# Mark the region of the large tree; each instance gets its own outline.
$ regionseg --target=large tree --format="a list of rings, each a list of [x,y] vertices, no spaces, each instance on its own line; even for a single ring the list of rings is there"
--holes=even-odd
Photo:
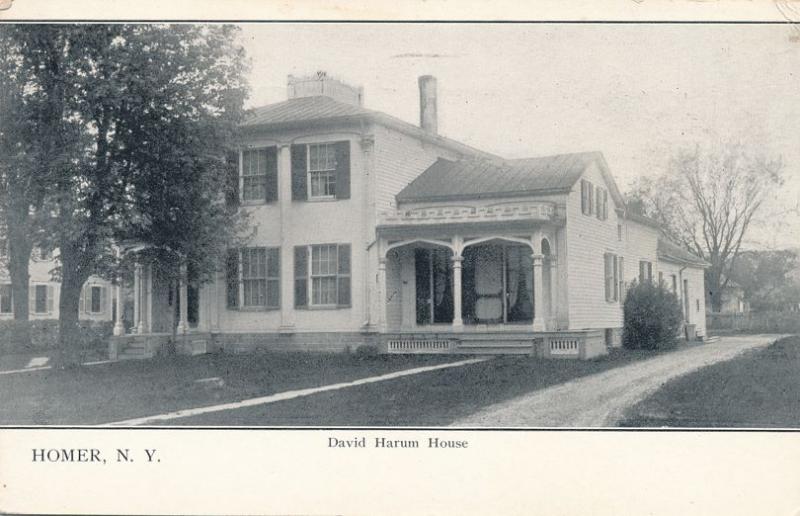
[[[0,47],[4,49],[0,56],[0,229],[8,254],[2,266],[7,267],[11,280],[14,318],[18,321],[27,321],[29,316],[28,292],[30,255],[41,233],[39,222],[47,190],[48,180],[65,159],[64,147],[60,143],[66,138],[59,130],[63,109],[63,85],[55,80],[54,68],[59,60],[59,46],[63,44],[46,28],[39,26],[23,27],[3,24],[0,28]],[[29,340],[27,331],[20,331],[18,338]],[[27,330],[27,325],[21,324],[19,330]]]
[[[721,309],[721,292],[727,284],[745,238],[756,216],[769,196],[782,181],[783,164],[781,159],[769,157],[756,149],[734,141],[705,146],[697,145],[693,148],[678,150],[663,173],[641,178],[629,196],[630,204],[659,221],[668,235],[710,263],[705,275],[707,292],[714,312]]]
[[[54,62],[42,79],[62,86],[46,100],[61,107],[60,116],[51,122],[68,157],[49,176],[44,210],[51,216],[41,223],[52,247],[59,248],[60,269],[59,331],[63,363],[75,362],[79,355],[78,309],[81,287],[91,274],[111,272],[115,265],[113,245],[133,239],[149,245],[172,260],[192,263],[196,269],[209,271],[220,263],[224,250],[242,226],[235,211],[225,208],[222,195],[227,168],[225,154],[234,144],[246,91],[244,80],[244,53],[237,41],[236,27],[213,25],[136,25],[53,25],[44,27],[56,49]]]

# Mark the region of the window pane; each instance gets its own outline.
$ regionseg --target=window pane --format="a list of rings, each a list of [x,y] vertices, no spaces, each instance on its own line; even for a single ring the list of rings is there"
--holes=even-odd
[[[0,286],[0,313],[12,313],[11,290],[11,285],[5,284]]]
[[[97,313],[101,311],[101,301],[100,297],[101,297],[100,287],[94,286],[91,289],[91,312]]]
[[[36,285],[35,290],[35,312],[40,313],[45,313],[47,310],[47,285]]]

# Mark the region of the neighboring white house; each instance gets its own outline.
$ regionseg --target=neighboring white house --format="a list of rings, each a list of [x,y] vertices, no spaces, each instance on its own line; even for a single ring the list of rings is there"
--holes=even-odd
[[[46,253],[34,248],[29,265],[29,319],[33,320],[46,319],[59,319],[59,305],[60,283],[51,279],[51,271],[57,266],[56,257],[51,253]],[[113,316],[113,306],[110,283],[98,277],[92,276],[85,284],[82,290],[79,308],[79,316],[82,320],[105,321],[111,321]],[[13,319],[13,297],[10,278],[5,263],[7,259],[5,245],[0,244],[0,320]]]
[[[628,214],[608,165],[600,152],[585,152],[510,161],[437,134],[436,81],[431,76],[420,77],[420,127],[363,106],[363,91],[321,74],[306,78],[289,77],[289,100],[256,109],[244,125],[237,190],[231,201],[250,213],[256,232],[246,248],[231,250],[224,269],[213,282],[198,287],[193,303],[186,287],[178,332],[189,331],[195,344],[241,350],[262,347],[299,350],[342,350],[371,342],[387,352],[513,352],[585,358],[601,354],[620,343],[625,286],[635,279],[672,281],[685,306],[685,316],[701,336],[705,331],[703,266],[700,259],[659,238],[659,228],[651,221]],[[149,266],[139,268],[135,327],[143,333],[164,331],[163,298]]]

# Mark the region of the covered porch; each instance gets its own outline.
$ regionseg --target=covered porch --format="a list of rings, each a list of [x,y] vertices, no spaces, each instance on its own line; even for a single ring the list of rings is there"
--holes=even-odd
[[[198,354],[207,352],[212,341],[209,331],[209,314],[201,302],[201,286],[196,274],[177,256],[158,256],[151,247],[135,244],[120,248],[120,258],[130,261],[129,277],[118,277],[116,289],[117,306],[127,306],[117,319],[109,345],[110,359],[147,358],[166,351],[168,347],[174,345],[174,351],[184,354]],[[122,284],[127,284],[131,293],[126,299],[122,290]]]
[[[432,207],[403,210],[383,215],[378,230],[378,299],[382,301],[378,314],[380,333],[427,330],[460,333],[493,331],[528,332],[555,331],[559,329],[559,277],[558,242],[563,224],[554,204],[549,202],[518,202],[482,207]]]

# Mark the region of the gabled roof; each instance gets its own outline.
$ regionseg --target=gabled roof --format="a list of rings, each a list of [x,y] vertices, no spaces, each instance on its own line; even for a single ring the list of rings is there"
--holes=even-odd
[[[679,264],[705,268],[711,265],[701,258],[683,248],[677,244],[663,237],[659,237],[657,244],[657,253],[658,259],[668,261]]]
[[[481,160],[477,159],[454,161],[440,158],[407,186],[397,196],[397,202],[434,201],[556,193],[568,192],[590,164],[596,163],[606,179],[611,194],[619,207],[625,206],[601,152],[582,152],[533,158],[498,161]]]
[[[301,127],[313,123],[344,123],[364,120],[384,125],[417,138],[452,150],[464,156],[478,156],[490,159],[499,159],[497,156],[443,136],[432,134],[419,127],[387,114],[319,95],[297,98],[253,109],[250,114],[241,125],[246,130],[264,129],[271,130]]]

